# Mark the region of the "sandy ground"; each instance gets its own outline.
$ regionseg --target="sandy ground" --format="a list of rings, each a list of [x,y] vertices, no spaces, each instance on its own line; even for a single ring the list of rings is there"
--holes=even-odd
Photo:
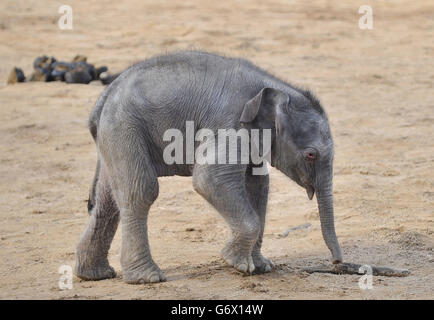
[[[73,1],[73,31],[60,31],[57,26],[59,1],[4,0],[0,2],[0,210],[0,298],[61,299],[309,299],[396,299],[433,298],[434,284],[433,232],[434,228],[434,90],[434,4],[430,1],[344,1],[308,1],[233,1]],[[173,177],[160,179],[160,195],[150,213],[150,240],[153,256],[169,279],[166,283],[133,286],[123,283],[120,265],[120,229],[114,241],[109,258],[119,275],[114,279],[88,283],[74,277],[72,291],[58,289],[59,265],[74,265],[74,248],[87,223],[86,201],[96,159],[95,147],[86,126],[88,115],[103,87],[99,85],[68,85],[64,83],[29,83],[5,86],[10,68],[20,66],[28,76],[35,57],[46,53],[66,61],[79,53],[87,56],[90,62],[119,71],[134,62],[162,52],[193,48],[248,58],[281,78],[314,89],[327,110],[335,140],[335,198],[336,226],[346,261],[410,269],[411,275],[405,278],[375,277],[372,290],[360,290],[357,275],[307,274],[299,271],[306,265],[327,264],[330,256],[321,236],[316,204],[308,200],[304,191],[276,170],[271,173],[271,191],[263,252],[277,263],[276,270],[269,274],[244,277],[222,262],[219,253],[228,235],[224,220],[192,189],[191,178]],[[358,9],[361,4],[372,4],[374,12],[374,30],[360,30]],[[287,238],[280,236],[287,228],[311,222],[311,228],[291,232]]]

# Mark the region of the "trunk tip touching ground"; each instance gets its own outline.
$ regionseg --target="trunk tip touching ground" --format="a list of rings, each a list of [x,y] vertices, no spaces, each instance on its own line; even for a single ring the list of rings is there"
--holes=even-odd
[[[411,271],[404,269],[397,269],[389,267],[381,267],[370,265],[365,265],[350,263],[339,263],[332,266],[334,267],[326,267],[322,266],[302,269],[302,271],[309,273],[320,273],[343,274],[357,274],[361,275],[366,274],[371,274],[371,272],[367,272],[372,270],[372,275],[377,276],[400,277],[405,277],[409,275]]]

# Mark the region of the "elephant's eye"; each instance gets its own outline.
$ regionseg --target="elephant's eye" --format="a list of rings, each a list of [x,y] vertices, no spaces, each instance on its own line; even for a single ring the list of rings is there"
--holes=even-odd
[[[305,151],[305,159],[308,161],[314,161],[317,157],[317,153],[316,151],[312,149],[309,149]]]

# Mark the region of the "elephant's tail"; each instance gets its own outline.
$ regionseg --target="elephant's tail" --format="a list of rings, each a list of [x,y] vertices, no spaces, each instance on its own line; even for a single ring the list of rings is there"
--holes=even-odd
[[[97,134],[101,113],[103,109],[106,100],[111,90],[105,89],[101,95],[98,99],[90,115],[88,122],[88,127],[91,134],[95,142],[97,142]],[[100,160],[98,155],[96,168],[93,181],[91,187],[89,195],[87,207],[88,207],[88,213],[91,214],[93,209],[95,205],[95,201],[96,187],[98,182],[100,171]]]
[[[87,204],[88,211],[89,215],[91,214],[93,209],[95,205],[95,201],[96,187],[98,182],[100,170],[100,161],[98,158],[96,168],[93,181],[91,187]]]

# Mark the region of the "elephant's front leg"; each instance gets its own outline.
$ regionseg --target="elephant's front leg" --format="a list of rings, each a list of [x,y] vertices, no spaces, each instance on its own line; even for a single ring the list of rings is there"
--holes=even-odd
[[[255,266],[252,254],[253,249],[256,243],[261,229],[261,225],[259,217],[250,203],[245,184],[245,167],[234,165],[216,166],[218,165],[206,166],[202,166],[196,165],[193,176],[193,182],[195,190],[200,194],[212,205],[216,208],[230,226],[232,233],[232,237],[228,242],[222,251],[222,255],[226,262],[239,271],[247,274],[251,274],[255,271]]]
[[[249,198],[250,203],[258,215],[261,226],[257,241],[253,247],[252,256],[255,266],[255,273],[259,273],[270,272],[274,266],[274,263],[270,260],[262,256],[261,249],[265,224],[265,220],[268,200],[269,186],[269,175],[252,175],[252,169],[250,166],[246,172],[245,183],[246,181],[246,188]]]

